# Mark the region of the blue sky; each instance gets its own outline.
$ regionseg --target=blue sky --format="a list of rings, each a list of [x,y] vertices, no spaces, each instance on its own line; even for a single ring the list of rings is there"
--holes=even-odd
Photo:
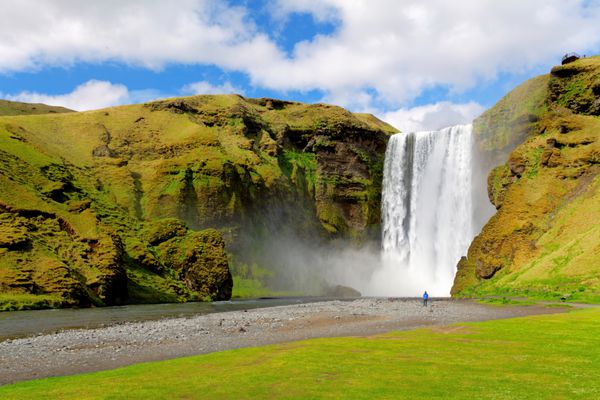
[[[0,18],[0,97],[15,100],[44,102],[83,110],[151,100],[156,98],[204,93],[239,93],[248,97],[273,97],[308,102],[326,102],[340,105],[355,111],[372,112],[403,130],[435,129],[451,124],[468,122],[525,79],[547,72],[567,50],[591,55],[600,53],[600,0],[504,0],[430,0],[426,2],[417,0],[295,0],[253,1],[180,0],[176,2],[147,1],[5,0]]]

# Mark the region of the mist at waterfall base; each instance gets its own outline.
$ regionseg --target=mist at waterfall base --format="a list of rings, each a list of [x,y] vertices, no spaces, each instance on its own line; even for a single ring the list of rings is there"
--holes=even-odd
[[[309,296],[328,296],[338,284],[356,289],[371,278],[372,273],[380,267],[380,244],[378,240],[363,244],[360,248],[350,241],[343,239],[331,239],[324,235],[312,201],[297,198],[296,202],[274,199],[265,204],[264,208],[254,210],[251,221],[243,224],[235,239],[236,248],[230,247],[232,272],[237,273],[240,266],[256,266],[259,270],[261,284],[272,291]]]
[[[292,291],[310,295],[323,295],[326,288],[338,285],[351,287],[361,292],[363,296],[388,296],[401,297],[420,296],[426,289],[431,296],[449,296],[458,262],[466,253],[471,241],[495,210],[487,198],[486,178],[489,167],[483,167],[473,143],[471,125],[459,125],[437,131],[395,134],[389,140],[385,158],[382,197],[382,230],[381,243],[373,242],[358,248],[354,244],[341,240],[328,241],[318,237],[316,227],[301,230],[315,233],[300,235],[297,228],[310,219],[300,212],[298,206],[291,208],[281,205],[270,205],[267,212],[258,217],[263,227],[259,233],[254,229],[241,235],[247,244],[241,252],[258,264],[273,272],[269,285],[272,289]],[[299,207],[308,211],[309,203]]]

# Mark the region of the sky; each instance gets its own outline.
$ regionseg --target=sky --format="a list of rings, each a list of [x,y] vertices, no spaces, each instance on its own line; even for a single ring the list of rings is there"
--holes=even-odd
[[[236,93],[248,97],[271,97],[304,102],[324,102],[339,105],[356,112],[370,112],[404,131],[432,130],[459,123],[468,123],[524,80],[548,72],[567,51],[588,55],[600,54],[600,0],[269,0],[184,0],[170,1],[148,0],[3,0],[0,16],[0,98],[17,101],[42,102],[83,111],[162,98],[199,94]]]

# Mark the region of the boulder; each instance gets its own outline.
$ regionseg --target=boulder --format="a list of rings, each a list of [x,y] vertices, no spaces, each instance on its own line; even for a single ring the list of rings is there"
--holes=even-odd
[[[219,300],[229,300],[232,294],[233,282],[225,249],[225,243],[221,234],[216,229],[207,229],[200,231],[188,231],[183,235],[175,236],[157,245],[161,263],[176,272],[179,278],[192,293],[199,299]]]

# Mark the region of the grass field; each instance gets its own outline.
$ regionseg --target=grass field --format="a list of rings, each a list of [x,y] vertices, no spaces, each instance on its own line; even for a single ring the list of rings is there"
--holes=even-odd
[[[458,399],[598,399],[600,393],[600,307],[566,313],[477,323],[465,323],[446,327],[399,332],[369,337],[320,339],[254,348],[249,348],[139,365],[97,373],[32,381],[0,387],[1,399],[232,399],[259,398],[267,399],[314,398],[338,399],[342,398],[365,399],[381,398]]]

